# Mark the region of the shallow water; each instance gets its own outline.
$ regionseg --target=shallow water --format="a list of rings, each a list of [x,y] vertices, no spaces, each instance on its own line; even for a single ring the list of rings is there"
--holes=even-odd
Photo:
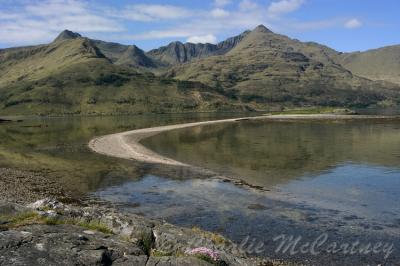
[[[6,123],[0,124],[0,167],[8,167],[42,172],[48,176],[59,180],[78,194],[96,191],[101,188],[122,183],[131,180],[137,180],[152,169],[135,162],[111,158],[93,153],[87,146],[90,139],[97,136],[141,128],[172,124],[242,116],[245,114],[231,114],[227,113],[215,114],[180,114],[121,116],[87,117],[27,118],[21,123]]]
[[[172,158],[240,178],[252,183],[264,186],[271,191],[263,192],[214,179],[185,179],[185,173],[95,154],[87,148],[87,142],[95,136],[139,128],[177,123],[227,118],[240,115],[225,114],[217,115],[204,114],[200,115],[170,115],[37,119],[26,120],[25,122],[0,125],[0,166],[39,171],[59,180],[79,194],[87,194],[112,202],[124,210],[186,226],[197,226],[224,234],[239,243],[248,237],[258,243],[263,243],[262,255],[320,265],[360,265],[386,263],[393,265],[400,260],[400,212],[398,203],[400,198],[400,123],[396,121],[382,122],[365,121],[343,122],[244,122],[184,129],[164,133],[145,140],[145,144],[155,150]],[[324,232],[328,232],[330,241],[341,243],[352,243],[357,240],[363,243],[376,243],[380,241],[394,244],[395,250],[385,262],[383,252],[367,255],[357,254],[350,256],[339,253],[320,256],[274,252],[279,243],[272,239],[281,234],[301,236],[303,241],[312,241]]]
[[[311,230],[305,228],[317,226],[312,232],[318,232],[322,229],[337,232],[336,237],[341,240],[361,235],[366,237],[379,234],[383,238],[400,236],[400,124],[399,120],[383,121],[363,120],[365,121],[338,121],[312,122],[301,121],[291,122],[251,121],[183,129],[163,133],[142,141],[146,146],[164,155],[183,162],[207,168],[266,188],[271,191],[256,197],[254,193],[244,196],[239,193],[227,193],[219,187],[206,189],[214,191],[215,195],[204,194],[208,201],[215,198],[214,207],[219,204],[221,195],[230,195],[230,210],[223,209],[217,213],[228,213],[225,217],[240,217],[238,224],[245,223],[249,227],[238,230],[242,232],[247,230],[253,236],[292,232],[306,234]],[[233,211],[242,211],[256,204],[263,206],[256,215],[265,221],[274,220],[281,224],[289,223],[292,229],[278,227],[278,230],[264,229],[272,225],[268,222],[263,222],[256,233],[249,228],[255,226],[246,223],[251,220],[254,215],[245,211],[240,215],[235,215]],[[347,264],[358,262],[343,256],[334,259]],[[241,234],[223,232],[238,240]],[[218,223],[233,227],[234,221]],[[269,205],[269,200],[273,200],[275,208],[265,207]],[[196,191],[191,191],[188,198],[197,196]],[[181,190],[182,184],[176,184],[176,190]],[[190,205],[196,205],[199,201],[195,199]],[[173,213],[173,219],[181,219]],[[206,223],[206,228],[211,227]],[[271,212],[275,218],[271,218]]]

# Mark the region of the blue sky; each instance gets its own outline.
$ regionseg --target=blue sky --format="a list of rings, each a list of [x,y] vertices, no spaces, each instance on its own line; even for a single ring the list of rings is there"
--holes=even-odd
[[[396,0],[233,0],[204,0],[200,1],[174,0],[165,1],[155,0],[142,1],[136,0],[116,0],[112,1],[74,0],[0,0],[0,48],[6,47],[37,44],[50,42],[64,29],[70,29],[88,37],[128,44],[135,44],[146,50],[152,49],[176,40],[182,41],[215,43],[262,24],[274,31],[304,41],[313,41],[325,44],[339,51],[350,51],[365,50],[393,44],[400,44],[400,2]]]

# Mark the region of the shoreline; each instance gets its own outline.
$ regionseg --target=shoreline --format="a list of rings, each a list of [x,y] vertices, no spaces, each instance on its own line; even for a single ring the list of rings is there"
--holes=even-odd
[[[137,161],[144,163],[189,167],[196,168],[194,166],[163,156],[149,149],[140,143],[140,141],[149,137],[165,132],[173,130],[201,126],[226,123],[232,123],[244,121],[254,121],[258,120],[273,121],[282,121],[305,120],[316,121],[345,120],[398,119],[398,116],[382,116],[360,115],[321,114],[298,115],[294,114],[284,114],[280,115],[267,115],[248,117],[227,119],[188,123],[146,128],[133,130],[97,137],[90,140],[88,147],[96,153],[112,157]]]
[[[56,265],[62,260],[67,265],[131,265],[145,266],[166,265],[189,265],[198,266],[215,265],[220,262],[224,265],[239,266],[265,265],[282,266],[299,265],[294,263],[252,255],[245,249],[219,234],[203,230],[197,227],[185,227],[173,225],[162,220],[157,220],[125,212],[109,203],[95,199],[83,198],[72,198],[64,192],[61,184],[53,182],[48,192],[46,183],[53,181],[37,173],[11,169],[0,168],[0,184],[7,184],[3,190],[8,190],[7,194],[0,196],[0,265],[31,265],[39,261],[44,265]],[[215,262],[188,252],[200,248],[210,250],[216,254],[219,259]],[[43,186],[43,190],[38,189]]]

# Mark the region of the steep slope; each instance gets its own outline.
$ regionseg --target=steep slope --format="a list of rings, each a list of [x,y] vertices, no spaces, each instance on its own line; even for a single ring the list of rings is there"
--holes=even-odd
[[[100,51],[90,40],[83,38],[76,38],[61,40],[57,37],[56,41],[48,45],[43,45],[32,47],[26,47],[0,50],[0,86],[4,86],[11,83],[21,82],[35,80],[50,76],[73,64],[89,61],[95,59],[101,62],[109,62]]]
[[[138,47],[134,45],[125,45],[111,42],[107,42],[99,40],[88,39],[91,43],[94,46],[107,58],[113,63],[117,65],[125,65],[138,68],[145,69],[157,68],[158,66],[151,58],[147,56],[145,52]],[[83,38],[80,34],[67,30],[65,30],[59,34],[59,36],[53,41],[56,43],[61,42],[67,40]]]
[[[117,43],[101,41],[102,40],[92,40],[92,41],[98,48],[110,61],[114,63],[114,62],[118,61],[128,48],[128,46]]]
[[[136,46],[132,45],[127,47],[127,48],[117,61],[116,60],[115,64],[120,65],[125,65],[133,67],[153,68],[157,68],[158,67],[156,63],[151,59],[145,55],[144,51],[140,49]]]
[[[106,57],[113,63],[117,65],[125,65],[145,69],[157,68],[158,66],[151,58],[147,56],[143,50],[134,45],[124,45],[116,43],[100,41],[101,40],[92,40],[93,42]]]
[[[331,58],[340,53],[326,47],[313,43],[303,43],[272,32],[265,27],[261,25],[248,34],[232,49],[224,55],[210,57],[174,67],[166,75],[177,79],[197,81],[221,89],[228,95],[243,102],[255,104],[259,106],[293,105],[365,106],[373,104],[393,102],[398,103],[398,93],[386,86],[355,76]]]
[[[159,78],[149,73],[140,73],[131,67],[113,64],[91,40],[77,36],[70,38],[57,38],[52,44],[33,47],[0,50],[0,114],[4,115],[19,114],[99,114],[153,112],[176,112],[230,110],[237,108],[242,108],[231,103],[222,95],[204,85],[194,82],[184,82],[163,78]],[[133,58],[138,51],[133,47],[127,48],[127,56]]]
[[[377,49],[371,50],[365,52],[345,53],[341,55],[336,58],[337,62],[341,64],[355,74],[372,80],[381,80],[390,82],[395,83],[400,85],[400,45],[395,46],[390,46]]]
[[[208,44],[197,43],[199,44],[189,43],[173,42],[166,46],[161,47],[150,51],[146,54],[154,60],[165,66],[174,65],[188,62],[192,61],[196,59],[204,58],[215,55],[221,55],[227,53],[237,45],[249,32],[247,31],[239,35],[228,39],[215,45],[207,43]]]

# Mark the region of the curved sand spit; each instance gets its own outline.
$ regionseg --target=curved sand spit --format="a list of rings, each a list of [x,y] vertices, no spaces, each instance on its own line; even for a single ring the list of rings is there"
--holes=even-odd
[[[267,115],[263,116],[229,119],[189,123],[141,129],[123,132],[94,138],[89,143],[89,147],[94,151],[101,154],[119,158],[134,160],[147,163],[163,164],[181,166],[188,166],[188,165],[163,156],[158,154],[143,146],[140,142],[143,139],[167,131],[198,126],[225,123],[232,123],[247,120],[282,120],[305,119],[319,120],[332,119],[378,119],[387,118],[389,117],[377,116],[365,116],[325,114],[318,114],[314,115]]]

